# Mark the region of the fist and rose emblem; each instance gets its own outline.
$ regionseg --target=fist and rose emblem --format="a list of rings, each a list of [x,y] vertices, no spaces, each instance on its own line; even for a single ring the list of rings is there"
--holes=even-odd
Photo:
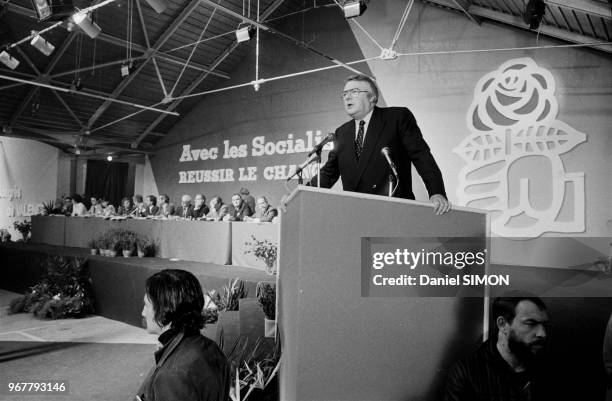
[[[476,85],[473,101],[467,115],[467,125],[471,132],[453,151],[467,163],[460,172],[457,193],[458,203],[491,211],[491,230],[498,235],[505,237],[535,238],[546,232],[584,232],[585,195],[584,190],[584,173],[574,173],[566,172],[560,156],[586,140],[586,135],[557,119],[558,106],[555,96],[555,82],[551,72],[538,66],[531,58],[520,58],[507,61],[496,70],[483,76]]]

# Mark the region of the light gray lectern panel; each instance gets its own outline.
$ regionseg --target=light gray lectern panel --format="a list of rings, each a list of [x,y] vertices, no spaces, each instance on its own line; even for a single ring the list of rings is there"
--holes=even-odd
[[[443,216],[435,216],[430,205],[418,202],[345,192],[300,187],[291,197],[281,220],[281,242],[279,260],[279,288],[278,315],[283,357],[280,379],[281,400],[312,400],[429,400],[440,399],[448,367],[458,358],[473,350],[483,330],[483,298],[405,298],[361,297],[360,246],[362,237],[484,237],[487,233],[487,214],[466,210],[455,210]]]

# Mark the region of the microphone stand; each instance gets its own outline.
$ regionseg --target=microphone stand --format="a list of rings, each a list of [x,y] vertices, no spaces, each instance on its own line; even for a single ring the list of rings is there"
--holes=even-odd
[[[321,155],[322,151],[322,147],[313,152],[316,154],[316,158],[313,159],[310,163],[314,162],[313,161],[317,163],[317,172],[319,172],[320,168]],[[303,170],[308,166],[304,166],[302,169],[298,169],[294,174],[294,175],[286,180],[289,181],[293,176],[297,175],[298,177],[298,183],[299,185],[303,185]],[[320,187],[320,176],[321,175],[317,174],[318,187]]]
[[[389,182],[388,197],[392,197],[393,196],[394,176],[393,174],[389,174],[388,181]]]

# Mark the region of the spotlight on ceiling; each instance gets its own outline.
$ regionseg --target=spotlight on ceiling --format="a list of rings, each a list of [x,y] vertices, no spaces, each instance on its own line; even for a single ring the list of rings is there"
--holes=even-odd
[[[53,44],[52,44],[39,35],[35,35],[37,36],[34,36],[30,43],[31,45],[37,49],[46,56],[50,56],[52,52],[53,52],[55,48]]]
[[[72,0],[31,0],[31,2],[39,20],[40,21],[53,20],[60,21],[73,14],[74,8]]]
[[[251,25],[245,25],[247,26],[240,27],[235,31],[237,42],[239,43],[248,41],[254,36],[255,32],[255,28]]]
[[[106,159],[107,161],[111,162],[113,160],[113,156],[112,155],[108,155]]]
[[[523,15],[523,19],[526,24],[528,24],[530,29],[538,29],[539,26],[544,16],[545,12],[545,4],[544,0],[529,0],[526,6],[525,11]]]
[[[345,18],[352,18],[360,16],[364,13],[367,8],[366,1],[362,0],[347,0],[342,7]]]
[[[79,11],[72,16],[72,19],[75,24],[86,33],[89,37],[93,39],[97,37],[101,33],[101,28],[94,22],[91,19],[86,13]]]
[[[7,51],[4,51],[0,52],[0,62],[1,62],[6,66],[11,69],[14,70],[16,69],[20,62],[16,59],[11,56]]]
[[[163,12],[168,6],[168,4],[166,0],[146,0],[147,4],[148,4],[159,14],[163,13]]]

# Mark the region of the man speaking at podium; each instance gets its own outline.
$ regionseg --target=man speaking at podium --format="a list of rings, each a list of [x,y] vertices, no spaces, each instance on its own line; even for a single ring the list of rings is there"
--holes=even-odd
[[[341,176],[344,190],[371,194],[388,195],[389,189],[389,176],[393,171],[390,165],[394,164],[399,185],[394,194],[395,197],[414,199],[411,182],[411,164],[414,164],[425,184],[436,214],[447,213],[452,208],[446,197],[442,175],[424,139],[413,115],[407,108],[393,107],[383,108],[375,107],[379,97],[377,85],[370,77],[363,75],[356,75],[348,78],[341,96],[346,112],[353,119],[336,129],[334,150],[330,151],[327,162],[320,171],[320,186],[326,188],[331,188]],[[308,185],[317,186],[316,176]],[[390,160],[384,155],[385,151]]]

